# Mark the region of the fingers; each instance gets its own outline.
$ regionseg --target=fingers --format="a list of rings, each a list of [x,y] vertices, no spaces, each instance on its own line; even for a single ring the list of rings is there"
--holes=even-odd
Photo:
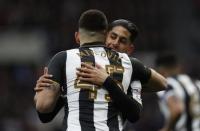
[[[34,91],[38,92],[43,90],[43,88],[40,88],[36,87],[35,86]]]
[[[94,69],[94,67],[93,66],[82,62],[81,65],[82,66],[83,66],[89,69]]]
[[[53,86],[53,82],[51,80],[47,79],[46,78],[45,82],[41,80],[40,82],[38,79],[35,89],[34,87],[34,91],[39,92],[37,91],[41,91],[45,88],[51,87],[52,84]],[[47,81],[48,81],[48,82],[47,83]]]
[[[45,74],[41,76],[40,76],[38,80],[46,79],[50,79],[49,80],[54,76],[49,74]]]
[[[92,78],[80,77],[79,76],[79,80],[92,83],[93,81],[93,79]]]
[[[91,77],[91,74],[86,73],[82,72],[78,72],[76,73],[78,77],[82,77],[89,78]]]
[[[37,81],[36,88],[35,86],[34,91],[39,92],[37,91],[41,91],[45,88],[47,88],[51,86],[54,82],[54,81],[50,79],[52,76],[53,75],[47,74],[48,72],[48,68],[44,68],[44,75],[40,76],[40,77]]]
[[[42,77],[36,82],[39,83],[46,83],[53,84],[54,81],[48,78]]]
[[[49,87],[53,84],[45,83],[37,83],[36,87],[41,88],[45,87]]]
[[[43,76],[48,77],[53,77],[53,75],[49,74],[48,73],[48,67],[44,67],[44,72]]]
[[[90,73],[92,72],[92,69],[85,68],[81,67],[82,68],[76,68],[79,72]]]
[[[44,74],[48,74],[48,67],[44,67]]]
[[[95,63],[96,67],[96,68],[101,69],[103,68],[97,63]]]

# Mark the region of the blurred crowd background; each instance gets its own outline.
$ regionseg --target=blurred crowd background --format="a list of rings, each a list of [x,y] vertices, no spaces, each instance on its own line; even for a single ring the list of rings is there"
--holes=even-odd
[[[109,22],[121,18],[130,20],[138,26],[139,30],[139,36],[135,43],[136,49],[134,55],[141,60],[148,66],[154,67],[154,59],[158,53],[162,52],[171,51],[176,52],[182,61],[186,72],[196,78],[200,78],[200,62],[199,58],[200,54],[200,0],[120,0],[34,0],[0,0],[0,105],[0,131],[60,131],[60,127],[62,119],[62,112],[52,123],[46,124],[41,124],[34,109],[33,97],[34,93],[33,89],[38,78],[43,72],[43,67],[47,64],[49,59],[56,53],[62,50],[78,47],[74,39],[74,33],[77,29],[78,18],[82,12],[88,9],[98,9],[102,11],[107,15]],[[151,100],[144,104],[145,110],[152,112],[154,103],[154,96],[147,94],[144,99]],[[154,122],[145,124],[148,129],[153,129],[159,125],[160,118],[155,115]],[[146,130],[138,126],[139,131],[144,131]],[[130,127],[129,131],[133,131],[134,127]],[[143,115],[148,117],[148,113]]]

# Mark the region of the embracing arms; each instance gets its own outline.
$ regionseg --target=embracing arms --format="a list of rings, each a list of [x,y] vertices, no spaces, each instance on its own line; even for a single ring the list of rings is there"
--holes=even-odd
[[[82,66],[85,68],[78,68],[76,69],[80,72],[77,72],[78,77],[80,80],[89,82],[97,85],[102,86],[109,92],[109,96],[110,96],[113,102],[119,111],[121,111],[124,116],[131,122],[134,122],[138,120],[139,118],[140,112],[142,107],[140,103],[134,99],[124,93],[118,85],[115,80],[111,78],[103,68],[96,64],[96,67],[83,63],[82,62]]]

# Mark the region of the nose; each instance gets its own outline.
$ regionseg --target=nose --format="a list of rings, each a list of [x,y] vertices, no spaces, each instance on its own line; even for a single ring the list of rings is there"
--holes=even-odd
[[[118,47],[119,46],[119,42],[118,39],[114,39],[116,40],[113,40],[112,44],[114,47]]]

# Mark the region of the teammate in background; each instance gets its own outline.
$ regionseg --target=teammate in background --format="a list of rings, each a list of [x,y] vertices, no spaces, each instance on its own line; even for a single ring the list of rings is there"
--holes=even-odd
[[[167,54],[158,55],[156,62],[157,70],[167,78],[168,83],[168,87],[166,91],[164,92],[159,92],[158,95],[160,98],[160,107],[162,110],[164,114],[165,118],[165,124],[162,130],[160,131],[172,131],[170,130],[179,131],[199,131],[200,129],[200,88],[198,88],[191,78],[187,75],[182,73],[181,66],[177,59],[175,55],[171,53],[165,53]]]
[[[65,122],[67,131],[78,130],[76,131],[108,130],[113,131],[118,130],[122,130],[122,125],[121,112],[128,120],[133,122],[137,120],[141,107],[140,88],[135,87],[134,90],[130,87],[132,80],[139,80],[144,83],[147,83],[155,72],[145,67],[138,61],[136,59],[130,58],[125,54],[118,53],[103,46],[106,32],[107,22],[105,15],[101,12],[97,10],[89,10],[82,14],[79,21],[79,30],[76,34],[76,40],[80,42],[81,48],[63,51],[54,56],[49,65],[48,64],[49,73],[53,75],[51,83],[51,86],[44,85],[42,90],[38,89],[39,83],[37,84],[36,89],[35,102],[40,118],[47,122],[50,115],[48,114],[55,114],[60,106],[56,106],[59,102],[60,95],[63,93],[66,113]],[[97,63],[106,68],[108,73],[106,79],[104,79],[102,83],[95,85],[81,81],[76,75],[76,69],[84,66],[88,67],[83,63],[88,63],[93,66]],[[132,98],[126,95],[127,91],[133,94]],[[164,79],[156,78],[155,82],[164,82],[158,80],[166,80]],[[90,67],[86,68],[90,70]],[[103,84],[103,87],[99,86]]]

